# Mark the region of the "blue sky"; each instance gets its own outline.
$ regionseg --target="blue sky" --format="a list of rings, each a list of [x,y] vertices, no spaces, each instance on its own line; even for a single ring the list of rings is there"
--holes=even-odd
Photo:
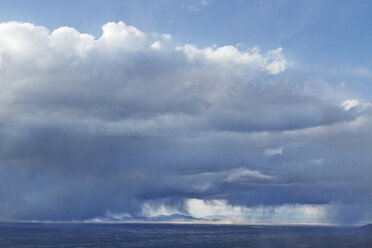
[[[216,1],[212,0],[156,1],[36,1],[0,1],[0,213],[0,220],[129,221],[182,221],[230,223],[259,223],[360,224],[372,221],[371,161],[372,135],[372,105],[371,101],[372,57],[372,3],[368,1]]]
[[[279,45],[285,48],[290,55],[294,56],[303,63],[315,64],[323,66],[371,66],[371,56],[370,41],[372,37],[370,26],[372,19],[371,9],[372,5],[370,1],[266,1],[244,1],[240,0],[224,1],[206,1],[204,5],[198,0],[174,1],[165,0],[153,1],[115,1],[111,0],[105,1],[94,0],[90,1],[40,1],[0,1],[0,7],[1,21],[26,21],[53,29],[63,26],[71,26],[82,32],[93,34],[98,37],[101,33],[100,27],[111,20],[116,22],[121,20],[146,32],[171,33],[178,42],[196,44],[200,46],[208,46],[214,44],[221,46],[242,43],[248,46],[258,46],[264,49],[270,49]]]

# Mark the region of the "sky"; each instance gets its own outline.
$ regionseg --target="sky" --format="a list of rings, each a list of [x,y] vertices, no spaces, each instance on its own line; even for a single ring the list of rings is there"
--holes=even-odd
[[[89,222],[156,221],[245,224],[303,224],[359,225],[372,222],[372,105],[371,101],[372,57],[372,3],[368,1],[263,1],[223,0],[91,1],[16,1],[0,1],[0,221],[85,221]]]

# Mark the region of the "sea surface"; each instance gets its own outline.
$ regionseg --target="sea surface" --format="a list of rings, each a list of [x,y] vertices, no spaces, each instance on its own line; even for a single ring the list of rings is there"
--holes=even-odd
[[[266,248],[316,247],[333,248],[353,247],[358,248],[372,248],[372,229],[360,227],[289,226],[251,226],[217,225],[171,224],[52,224],[30,223],[0,223],[0,247],[121,247],[155,247],[170,248],[187,247],[194,248],[199,247],[208,248],[212,247],[235,248],[251,247]]]

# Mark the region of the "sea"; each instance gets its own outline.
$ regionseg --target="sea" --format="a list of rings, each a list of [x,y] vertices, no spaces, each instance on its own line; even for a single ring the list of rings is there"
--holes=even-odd
[[[284,248],[301,247],[344,248],[348,247],[363,248],[372,248],[372,227],[345,227],[323,226],[302,226],[234,225],[179,224],[140,224],[136,223],[126,224],[106,224],[86,223],[82,224],[50,223],[10,223],[0,223],[0,247],[23,247],[27,248],[36,247],[145,247],[168,248],[195,248],[199,247],[208,248]]]

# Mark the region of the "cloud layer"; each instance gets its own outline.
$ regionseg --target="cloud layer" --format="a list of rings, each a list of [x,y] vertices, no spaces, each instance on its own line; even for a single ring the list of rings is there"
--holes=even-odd
[[[353,223],[372,217],[369,210],[372,200],[370,177],[372,172],[370,151],[372,136],[370,129],[372,122],[370,105],[348,97],[348,93],[325,82],[291,81],[280,75],[292,65],[285,57],[281,46],[265,53],[256,48],[243,51],[233,46],[199,48],[191,44],[180,45],[174,42],[170,34],[148,34],[122,22],[103,24],[101,37],[96,38],[88,34],[82,34],[70,27],[62,27],[53,31],[27,23],[0,23],[0,211],[2,220],[82,220],[107,217],[107,213],[121,213],[132,218],[147,218],[161,206],[175,210],[171,214],[195,215],[195,206],[199,204],[201,209],[225,209],[224,215],[236,206],[254,211],[239,210],[238,217],[247,222],[253,219],[245,215],[264,208],[274,211],[276,215],[261,217],[264,222],[283,220],[283,222],[307,221],[306,209],[321,208],[318,222]],[[296,208],[295,217],[277,210],[281,208]],[[299,217],[302,210],[304,218]]]

